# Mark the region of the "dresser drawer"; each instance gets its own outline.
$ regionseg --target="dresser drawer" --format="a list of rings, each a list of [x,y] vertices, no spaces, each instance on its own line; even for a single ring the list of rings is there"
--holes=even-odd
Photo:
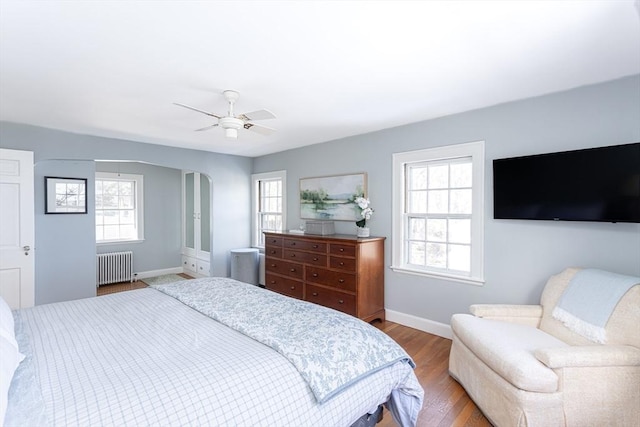
[[[294,278],[301,279],[303,278],[303,270],[304,272],[303,264],[295,263],[282,260],[275,258],[266,258],[266,271],[292,277]]]
[[[332,255],[355,257],[355,246],[353,245],[339,244],[335,244],[331,243],[329,249],[329,253]]]
[[[283,250],[282,247],[275,246],[271,245],[267,245],[265,248],[265,256],[270,257],[282,258],[282,254]]]
[[[303,282],[293,279],[279,276],[268,273],[267,272],[265,282],[266,280],[265,287],[270,290],[296,298],[301,299],[303,298]]]
[[[327,249],[327,244],[322,242],[310,241],[299,239],[288,239],[284,238],[283,245],[285,249],[291,249],[307,251],[322,253],[326,253]]]
[[[290,261],[301,262],[312,265],[316,266],[327,267],[327,256],[322,254],[303,252],[302,251],[285,249],[283,254],[283,258]]]
[[[265,239],[265,246],[277,246],[282,247],[283,243],[283,237],[271,236],[266,236]]]
[[[305,299],[308,301],[341,311],[351,315],[356,315],[356,307],[355,296],[353,295],[338,291],[307,284],[306,287],[306,292]]]
[[[331,256],[329,265],[331,268],[343,270],[351,272],[356,272],[356,262],[355,258],[348,258]]]
[[[333,287],[340,290],[355,292],[356,288],[356,279],[355,274],[345,272],[335,271],[308,266],[306,270],[305,277],[306,281]]]

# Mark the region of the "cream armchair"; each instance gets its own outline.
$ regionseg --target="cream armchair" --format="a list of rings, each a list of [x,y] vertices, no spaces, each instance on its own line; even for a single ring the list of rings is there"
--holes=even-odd
[[[595,343],[572,331],[552,316],[552,312],[570,281],[580,269],[570,268],[550,278],[543,292],[540,305],[474,305],[470,307],[471,314],[457,314],[452,317],[453,340],[449,363],[449,372],[464,388],[490,421],[497,427],[532,426],[550,427],[561,426],[640,426],[640,284],[631,287],[618,302],[605,327],[607,340],[605,344]]]

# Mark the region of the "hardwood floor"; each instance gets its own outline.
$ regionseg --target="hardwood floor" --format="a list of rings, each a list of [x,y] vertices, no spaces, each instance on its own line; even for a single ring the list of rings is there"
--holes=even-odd
[[[450,340],[433,335],[411,328],[391,322],[390,321],[371,323],[390,336],[407,351],[417,365],[415,372],[418,379],[425,391],[423,407],[419,415],[417,427],[444,427],[457,426],[480,427],[492,426],[462,388],[448,373],[448,358],[451,345]],[[376,426],[383,427],[394,427],[395,423],[390,413],[385,409],[382,421]]]
[[[376,321],[371,324],[376,326],[390,336],[407,351],[417,365],[415,371],[417,377],[425,392],[423,407],[419,415],[417,427],[491,427],[491,425],[462,388],[448,373],[448,359],[451,346],[450,340],[395,323],[387,321],[383,322]],[[123,283],[101,286],[98,290],[98,295],[102,295],[117,292],[146,287],[144,280],[132,283]],[[376,427],[395,427],[396,425],[390,413],[385,407],[383,419]],[[192,278],[187,275],[181,275],[186,278]]]
[[[117,283],[106,285],[99,286],[97,289],[97,296],[100,296],[118,292],[127,291],[131,290],[144,288],[148,286],[144,281],[144,279],[141,279],[135,282],[125,282]],[[183,273],[177,274],[187,279],[193,279],[193,277]]]

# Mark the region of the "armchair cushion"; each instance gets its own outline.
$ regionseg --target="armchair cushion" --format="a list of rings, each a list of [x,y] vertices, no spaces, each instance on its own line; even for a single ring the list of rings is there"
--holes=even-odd
[[[558,377],[554,371],[539,361],[534,354],[537,349],[544,348],[550,348],[554,349],[568,347],[567,344],[540,330],[531,326],[475,317],[467,314],[455,314],[452,318],[452,330],[478,358],[507,381],[519,389],[534,392],[553,392],[558,390]]]

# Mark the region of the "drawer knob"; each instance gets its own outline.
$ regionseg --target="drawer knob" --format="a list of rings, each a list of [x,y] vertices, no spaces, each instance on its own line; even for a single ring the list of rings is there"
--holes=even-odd
[[[291,290],[295,290],[295,286],[291,286]]]
[[[340,248],[339,250],[340,252],[344,252],[344,248]]]
[[[291,245],[291,246],[295,246],[296,244],[296,242],[292,242]]]
[[[277,252],[275,250],[271,250],[270,252],[271,254],[275,254]]]
[[[271,264],[271,267],[275,268],[276,266],[276,264]]]
[[[342,279],[337,280],[340,282],[338,283],[344,283],[344,281],[346,280]]]
[[[339,264],[340,266],[344,266],[344,262],[340,262]]]
[[[297,270],[295,268],[291,268],[290,270],[291,272],[295,272]]]
[[[339,302],[339,304],[343,304],[344,302],[345,301],[341,299],[337,302]]]
[[[314,296],[318,296],[318,293],[317,292],[313,292],[312,295]]]
[[[275,284],[276,282],[277,281],[273,280],[272,279],[271,284]]]
[[[318,245],[312,245],[314,246],[312,247],[317,249],[318,247]]]
[[[313,261],[318,261],[318,259],[319,258],[315,257],[314,256]]]
[[[317,273],[313,273],[312,276],[314,277],[318,277],[318,274]]]
[[[290,258],[291,256],[291,258],[295,258],[296,255],[295,254],[291,254]]]

